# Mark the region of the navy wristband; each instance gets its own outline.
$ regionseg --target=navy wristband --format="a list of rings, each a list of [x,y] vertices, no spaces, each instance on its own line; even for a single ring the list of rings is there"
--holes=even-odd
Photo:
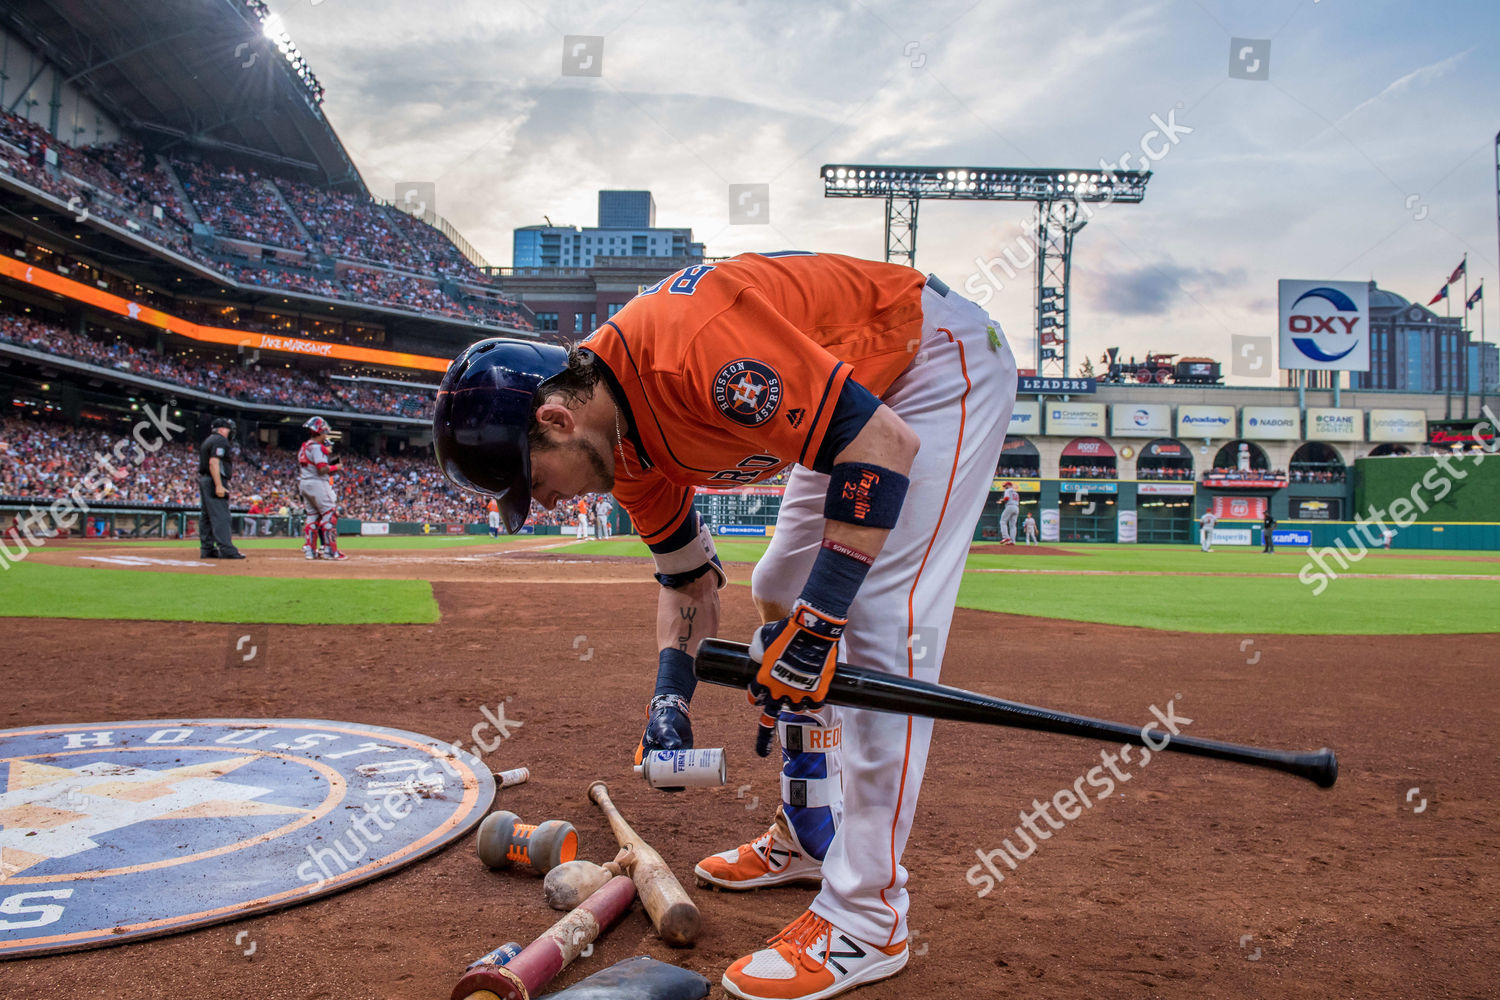
[[[659,651],[659,665],[654,696],[675,695],[690,701],[697,682],[694,672],[694,658],[677,647],[668,647]]]
[[[834,466],[825,500],[824,515],[827,519],[864,527],[892,529],[897,522],[909,485],[908,477],[895,471],[863,463],[846,462]]]
[[[840,543],[825,539],[801,594],[802,601],[823,613],[842,619],[847,618],[849,609],[873,562],[871,557]]]

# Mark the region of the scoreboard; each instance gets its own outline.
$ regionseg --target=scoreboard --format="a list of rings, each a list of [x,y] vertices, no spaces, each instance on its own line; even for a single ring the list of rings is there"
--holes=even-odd
[[[711,523],[715,531],[730,525],[772,525],[778,513],[784,492],[784,486],[753,486],[727,490],[697,489],[695,506]]]

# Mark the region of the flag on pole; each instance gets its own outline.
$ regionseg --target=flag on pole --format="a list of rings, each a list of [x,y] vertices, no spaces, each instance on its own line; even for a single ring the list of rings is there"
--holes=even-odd
[[[1455,269],[1447,280],[1448,285],[1455,283],[1466,274],[1466,256]]]
[[[1466,309],[1472,309],[1482,299],[1483,291],[1482,285],[1468,298],[1466,305]]]
[[[1448,298],[1449,291],[1449,287],[1446,283],[1434,297],[1426,304],[1430,306]]]

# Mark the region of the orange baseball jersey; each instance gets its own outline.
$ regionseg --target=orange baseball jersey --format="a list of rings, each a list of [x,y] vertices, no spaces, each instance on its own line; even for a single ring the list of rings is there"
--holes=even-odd
[[[790,251],[743,255],[719,263],[691,266],[643,290],[581,345],[603,360],[629,410],[628,449],[616,455],[616,496],[659,557],[683,540],[695,486],[732,487],[761,481],[794,462],[811,467],[835,419],[835,406],[849,379],[879,398],[909,365],[921,336],[923,275],[908,267],[828,254]]]
[[[490,513],[497,513],[499,509],[497,501],[493,498],[488,501],[487,510]]]

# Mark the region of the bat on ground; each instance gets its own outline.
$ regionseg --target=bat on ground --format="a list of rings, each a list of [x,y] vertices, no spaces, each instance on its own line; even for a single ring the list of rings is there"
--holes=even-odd
[[[603,782],[595,782],[588,788],[588,795],[603,811],[621,848],[633,855],[633,861],[622,861],[622,868],[627,867],[641,900],[661,939],[673,947],[687,947],[693,945],[701,926],[701,914],[657,851],[637,835],[610,800],[607,787]]]
[[[1339,769],[1334,752],[1328,748],[1306,753],[1271,750],[1172,734],[1003,700],[957,688],[839,663],[824,703],[874,711],[1018,728],[1097,739],[1116,739],[1156,751],[1167,750],[1279,770],[1307,779],[1324,788],[1333,787]],[[747,644],[712,638],[702,640],[695,662],[696,677],[706,682],[744,689],[756,675],[757,665],[749,659]]]
[[[449,1000],[531,1000],[565,967],[581,954],[586,946],[621,918],[637,895],[635,885],[625,876],[616,876],[596,891],[505,964],[477,964],[469,969],[453,989]]]

